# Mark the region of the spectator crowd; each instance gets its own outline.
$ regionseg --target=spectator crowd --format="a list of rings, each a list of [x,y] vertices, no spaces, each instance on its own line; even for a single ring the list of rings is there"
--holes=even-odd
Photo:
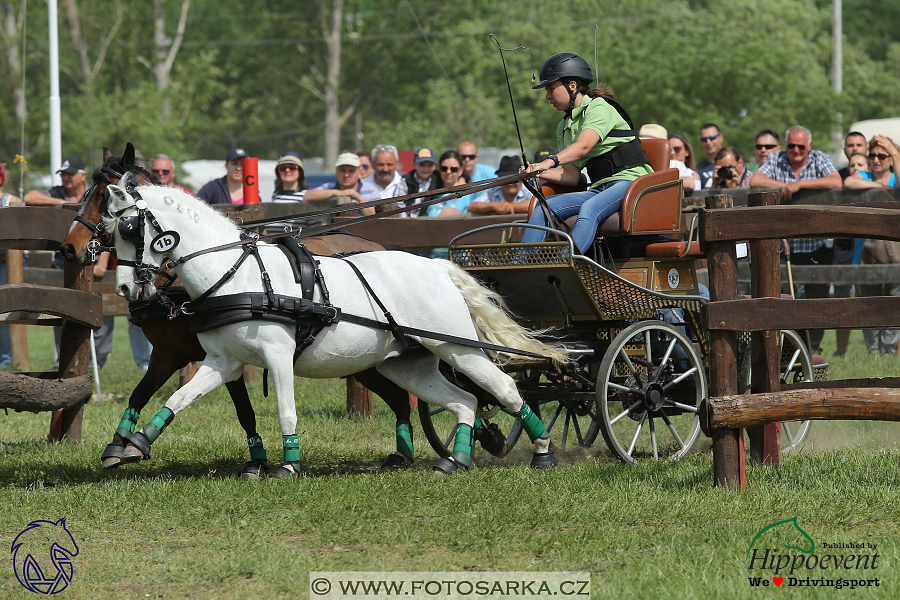
[[[275,169],[275,189],[271,201],[277,203],[321,201],[341,197],[355,203],[398,198],[396,202],[360,210],[363,215],[399,208],[407,208],[400,218],[436,217],[467,214],[504,214],[527,213],[533,196],[520,181],[421,207],[423,201],[435,196],[406,199],[409,194],[442,190],[520,172],[524,166],[519,156],[502,156],[497,170],[479,160],[478,146],[468,140],[438,155],[430,147],[419,147],[413,154],[413,168],[401,173],[399,150],[392,144],[378,144],[369,152],[341,153],[333,165],[335,180],[312,188],[307,185],[302,154],[288,150],[278,158]],[[640,128],[639,138],[667,139],[670,147],[670,167],[678,170],[685,192],[706,189],[777,188],[786,202],[799,190],[847,188],[853,190],[896,188],[894,166],[900,158],[900,148],[889,138],[881,134],[869,139],[857,131],[846,135],[842,149],[850,164],[838,171],[827,154],[813,148],[812,132],[800,125],[789,128],[783,138],[773,129],[763,129],[754,136],[755,155],[746,158],[732,145],[728,145],[718,124],[705,123],[696,136],[703,154],[696,156],[687,134],[671,133],[661,124],[645,124]],[[872,240],[791,239],[784,242],[793,264],[900,264],[900,243]],[[87,172],[84,161],[78,156],[68,156],[58,170],[62,184],[43,190],[31,190],[23,197],[26,205],[51,206],[80,201],[85,190]],[[203,185],[195,194],[210,204],[243,204],[243,159],[249,155],[238,147],[225,154],[225,175]],[[900,284],[850,286],[807,283],[792,291],[799,297],[814,298],[882,295],[900,295]],[[865,343],[870,352],[895,354],[900,340],[900,331],[865,331]],[[161,152],[150,160],[150,170],[163,184],[194,192],[176,183],[176,162]],[[134,327],[132,345],[137,366],[146,369],[150,347]],[[101,363],[110,352],[112,319],[97,336]],[[0,325],[0,367],[9,364],[9,338],[4,326]],[[95,276],[100,277],[114,265],[106,253],[95,264]],[[846,353],[849,332],[838,332],[837,355]],[[296,219],[276,226],[306,227],[320,223]],[[822,331],[811,332],[812,350],[820,351]],[[543,161],[555,151],[547,147],[536,152],[534,162]],[[0,189],[1,206],[19,200]],[[0,188],[8,180],[4,166],[0,163]],[[5,282],[5,256],[0,259],[0,277]]]

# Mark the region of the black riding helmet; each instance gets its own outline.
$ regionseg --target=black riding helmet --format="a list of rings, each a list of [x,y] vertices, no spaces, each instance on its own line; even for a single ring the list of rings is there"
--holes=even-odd
[[[579,55],[568,52],[562,52],[554,55],[547,59],[542,66],[539,74],[540,82],[532,88],[537,89],[546,87],[550,83],[563,79],[578,79],[582,80],[586,83],[593,81],[593,76],[591,68],[587,61]]]
[[[568,87],[568,82],[574,80],[579,83],[575,93],[566,87],[570,97],[570,104],[565,116],[570,117],[576,100],[577,94],[587,92],[588,84],[594,80],[591,68],[587,61],[579,55],[568,52],[553,55],[545,61],[540,70],[540,82],[532,89],[541,89],[556,81],[560,81]]]

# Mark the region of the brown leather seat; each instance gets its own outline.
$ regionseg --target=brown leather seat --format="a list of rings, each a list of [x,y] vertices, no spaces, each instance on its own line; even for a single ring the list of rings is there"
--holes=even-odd
[[[683,256],[687,247],[687,241],[676,241],[672,242],[665,242],[646,245],[646,257],[651,258],[677,258]],[[687,256],[703,256],[698,241],[692,241]]]
[[[598,226],[597,236],[610,236],[660,234],[676,239],[681,236],[682,183],[678,175],[678,170],[668,168],[670,149],[669,140],[653,139],[640,140],[655,173],[642,176],[631,183],[624,198],[619,212],[611,216]],[[584,188],[562,186],[557,184],[546,183],[541,187],[545,196],[584,190]],[[537,204],[536,198],[531,201],[528,214],[531,215]],[[572,217],[566,222],[573,227],[577,217]]]

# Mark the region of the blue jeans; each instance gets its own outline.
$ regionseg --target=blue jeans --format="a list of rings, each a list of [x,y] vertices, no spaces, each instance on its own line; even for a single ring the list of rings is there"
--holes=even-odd
[[[548,200],[549,206],[563,221],[577,214],[578,218],[572,233],[573,240],[582,253],[587,252],[593,242],[599,224],[618,211],[631,181],[611,181],[583,192],[576,192],[552,196]],[[528,229],[523,236],[522,243],[543,242],[546,238],[546,233],[538,230]],[[543,210],[537,207],[528,221],[532,225],[548,226]]]
[[[129,321],[128,332],[134,361],[137,367],[142,370],[147,370],[152,350],[152,346],[143,333],[142,329]]]

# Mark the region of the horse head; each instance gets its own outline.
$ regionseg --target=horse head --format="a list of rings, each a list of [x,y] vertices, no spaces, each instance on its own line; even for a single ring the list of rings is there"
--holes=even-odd
[[[102,219],[101,226],[114,241],[118,258],[118,266],[116,270],[117,294],[126,298],[130,301],[148,300],[157,294],[157,289],[154,283],[157,275],[158,265],[144,262],[144,257],[154,255],[149,243],[153,236],[148,234],[145,213],[146,205],[140,206],[127,190],[115,184],[109,184],[107,188],[108,202],[106,211],[109,216]]]
[[[135,164],[135,148],[129,141],[122,156],[115,156],[109,147],[103,147],[103,166],[92,173],[93,183],[85,192],[82,198],[83,205],[60,248],[66,259],[80,265],[92,264],[95,260],[99,244],[108,245],[108,240],[104,240],[99,225],[102,219],[108,215],[105,191],[109,183],[117,184],[124,173],[130,172],[134,174],[138,184],[159,183],[158,179],[149,172]]]

